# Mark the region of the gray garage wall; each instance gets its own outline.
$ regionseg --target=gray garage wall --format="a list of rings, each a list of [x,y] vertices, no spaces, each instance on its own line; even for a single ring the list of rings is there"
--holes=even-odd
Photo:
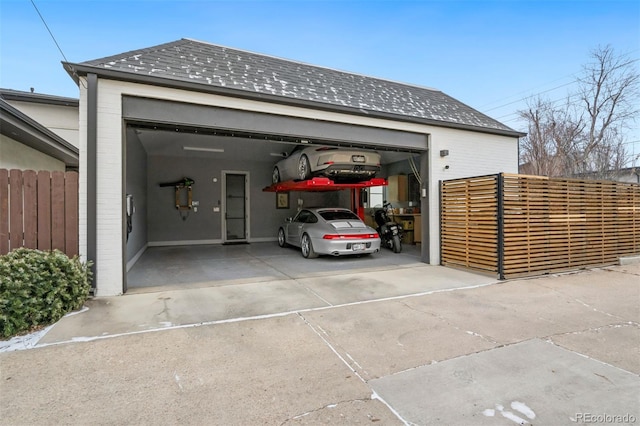
[[[126,157],[126,188],[125,193],[134,195],[135,212],[132,218],[133,227],[126,243],[126,259],[128,263],[147,243],[147,226],[146,222],[147,214],[147,155],[135,132],[128,130],[127,138]]]
[[[303,206],[322,205],[337,205],[348,207],[350,198],[347,191],[320,193],[294,192],[290,193],[290,209],[276,209],[275,194],[271,192],[263,192],[263,188],[269,186],[273,164],[269,163],[243,160],[231,161],[220,161],[213,158],[152,156],[148,158],[147,187],[148,210],[147,219],[148,242],[152,245],[165,243],[170,244],[184,243],[189,244],[218,242],[222,239],[221,226],[221,212],[213,212],[221,200],[222,190],[222,171],[249,172],[250,186],[250,239],[255,240],[276,240],[278,226],[287,218],[297,212],[297,199],[303,199]],[[184,221],[175,205],[175,191],[173,187],[159,187],[160,183],[180,181],[183,177],[189,177],[195,181],[192,192],[193,200],[199,202],[198,212],[189,212]]]

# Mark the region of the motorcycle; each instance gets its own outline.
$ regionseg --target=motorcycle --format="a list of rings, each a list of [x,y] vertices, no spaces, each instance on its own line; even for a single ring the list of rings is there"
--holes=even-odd
[[[391,209],[391,204],[385,201],[382,207],[374,210],[373,215],[375,221],[378,226],[377,231],[381,239],[382,246],[384,246],[390,249],[395,253],[400,253],[402,250],[402,245],[401,243],[403,235],[403,227],[389,218],[387,211]]]

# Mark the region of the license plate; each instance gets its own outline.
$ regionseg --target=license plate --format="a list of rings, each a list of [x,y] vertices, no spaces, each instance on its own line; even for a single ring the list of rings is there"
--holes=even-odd
[[[356,251],[359,250],[364,250],[365,248],[365,244],[363,243],[352,244],[352,250]]]
[[[355,162],[360,163],[364,163],[365,161],[365,156],[357,155],[353,155],[352,157],[352,161]]]

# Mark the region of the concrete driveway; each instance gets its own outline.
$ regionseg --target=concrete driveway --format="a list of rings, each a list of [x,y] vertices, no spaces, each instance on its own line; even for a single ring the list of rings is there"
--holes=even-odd
[[[85,312],[65,317],[27,350],[1,352],[0,401],[2,424],[206,424],[235,425],[258,424],[392,424],[483,425],[603,423],[639,424],[640,412],[640,265],[627,265],[533,279],[498,282],[488,277],[441,267],[417,265],[364,273],[356,272],[210,288],[165,291],[91,300]]]

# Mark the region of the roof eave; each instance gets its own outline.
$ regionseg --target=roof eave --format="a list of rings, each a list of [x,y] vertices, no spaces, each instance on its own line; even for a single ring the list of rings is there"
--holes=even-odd
[[[435,126],[519,138],[527,134],[513,130],[499,129],[428,119],[377,111],[365,110],[351,107],[328,104],[302,99],[297,99],[224,87],[207,85],[199,83],[154,76],[136,74],[83,64],[63,63],[65,69],[78,85],[79,83],[79,76],[93,73],[107,79],[160,86],[246,99],[250,100],[267,101],[280,104],[348,114],[386,119],[396,121],[408,122]]]
[[[64,97],[31,92],[26,92],[9,89],[0,89],[0,97],[8,101],[14,101],[36,103],[58,106],[77,107],[79,106],[79,100],[75,98]]]
[[[79,163],[79,149],[37,122],[3,100],[0,100],[0,127],[2,134],[8,137],[59,160],[65,163],[66,166],[73,167],[78,167]]]

